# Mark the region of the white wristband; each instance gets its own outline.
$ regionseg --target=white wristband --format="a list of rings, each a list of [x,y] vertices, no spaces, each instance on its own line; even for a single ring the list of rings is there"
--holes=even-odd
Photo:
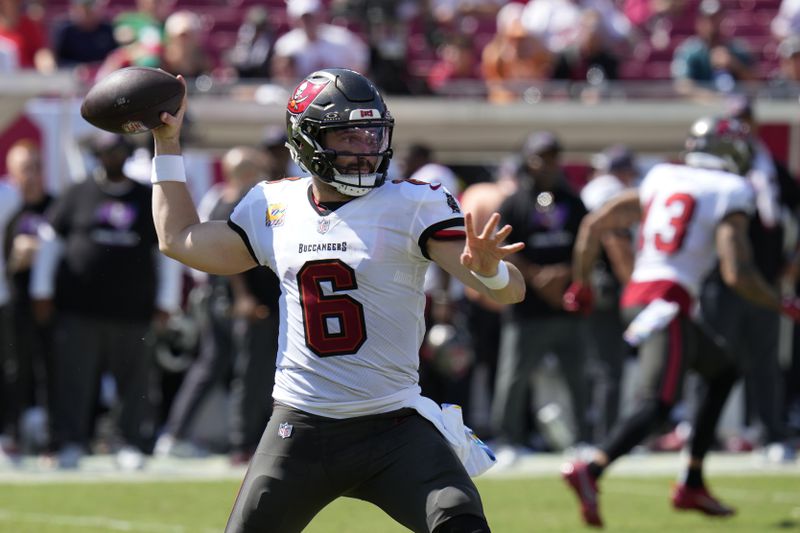
[[[179,155],[159,155],[152,158],[151,182],[153,184],[167,181],[176,182],[186,182],[186,175],[184,165],[183,157]]]
[[[505,288],[509,283],[510,277],[508,268],[506,262],[501,260],[498,265],[496,274],[492,276],[488,277],[480,275],[473,271],[472,270],[472,275],[484,284],[487,288],[494,290],[499,290]]]

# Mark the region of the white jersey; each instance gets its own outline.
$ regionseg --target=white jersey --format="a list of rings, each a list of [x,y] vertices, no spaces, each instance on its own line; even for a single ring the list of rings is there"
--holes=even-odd
[[[726,215],[736,212],[752,213],[754,206],[753,191],[745,178],[724,171],[669,164],[658,164],[646,175],[640,187],[640,200],[643,208],[644,216],[640,230],[640,240],[632,278],[634,282],[670,280],[682,285],[694,298],[698,295],[702,281],[716,264],[717,257],[715,241],[716,227]]]
[[[231,215],[229,225],[241,235],[257,262],[274,270],[281,282],[279,346],[273,398],[277,401],[319,416],[345,418],[391,411],[400,408],[421,392],[418,383],[418,352],[425,330],[423,280],[430,261],[426,254],[428,238],[464,237],[463,216],[455,199],[443,186],[403,181],[389,182],[364,196],[355,198],[331,212],[316,205],[311,193],[311,177],[259,183],[242,200]]]
[[[595,211],[615,196],[625,190],[625,185],[619,178],[611,174],[605,174],[594,177],[580,190],[580,197],[588,211]]]

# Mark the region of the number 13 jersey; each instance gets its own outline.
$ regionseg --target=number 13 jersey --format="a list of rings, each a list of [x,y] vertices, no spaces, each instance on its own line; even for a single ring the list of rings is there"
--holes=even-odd
[[[724,171],[669,164],[658,164],[645,177],[640,187],[640,200],[643,210],[643,219],[640,229],[639,244],[631,281],[638,282],[669,280],[678,283],[694,297],[698,295],[701,283],[715,265],[717,258],[715,241],[716,227],[723,218],[734,212],[751,213],[755,207],[752,189],[745,178]]]
[[[427,252],[428,238],[464,238],[463,217],[456,201],[443,186],[403,181],[389,182],[362,197],[355,197],[332,212],[316,204],[312,194],[312,178],[293,178],[258,184],[243,198],[230,217],[229,224],[242,237],[256,261],[276,272],[281,284],[280,312],[281,318],[273,398],[279,402],[313,414],[339,419],[396,410],[421,392],[418,385],[418,353],[424,332],[424,276],[430,262]]]

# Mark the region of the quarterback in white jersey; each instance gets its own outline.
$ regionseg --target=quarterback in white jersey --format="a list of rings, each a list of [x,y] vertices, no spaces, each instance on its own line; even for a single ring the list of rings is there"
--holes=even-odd
[[[614,460],[625,454],[668,419],[671,409],[679,399],[685,373],[691,368],[706,380],[707,386],[694,419],[686,474],[672,493],[672,506],[680,510],[695,510],[711,516],[726,517],[735,512],[712,496],[705,485],[702,469],[706,453],[714,441],[717,422],[728,395],[739,374],[734,357],[717,345],[694,320],[692,309],[703,280],[718,259],[724,282],[752,302],[800,321],[800,307],[795,299],[783,302],[754,266],[747,233],[749,214],[754,208],[753,193],[743,175],[752,158],[746,126],[735,120],[704,117],[693,125],[686,143],[685,165],[659,164],[648,173],[638,191],[624,192],[584,219],[575,247],[574,282],[563,296],[567,310],[590,312],[593,298],[588,283],[590,269],[598,253],[603,232],[628,227],[640,221],[640,235],[633,274],[620,299],[623,317],[629,325],[624,338],[638,348],[637,405],[629,417],[619,422],[588,464],[578,461],[565,464],[561,473],[578,498],[583,519],[588,525],[602,526],[597,487],[601,474]]]
[[[322,417],[343,418],[386,412],[403,407],[420,393],[418,382],[418,350],[424,334],[423,316],[425,301],[422,284],[430,261],[427,250],[429,238],[463,237],[463,217],[455,199],[442,185],[400,180],[384,184],[366,197],[356,197],[332,212],[316,203],[310,193],[311,177],[260,183],[243,199],[231,217],[231,225],[245,237],[259,263],[269,266],[278,276],[282,285],[281,314],[287,319],[281,323],[274,400]]]
[[[441,185],[406,181],[386,183],[394,121],[376,87],[362,75],[347,69],[326,69],[309,74],[292,93],[287,106],[287,144],[295,161],[312,175],[256,185],[238,205],[227,222],[199,222],[187,192],[178,139],[186,102],[175,116],[162,113],[163,126],[154,130],[153,191],[154,217],[162,251],[196,269],[219,274],[233,274],[264,264],[276,273],[281,283],[279,348],[272,415],[248,469],[227,524],[226,533],[298,533],[329,503],[342,495],[370,501],[412,531],[441,533],[490,532],[477,489],[470,478],[492,463],[491,452],[463,426],[459,409],[439,406],[420,395],[417,368],[424,323],[423,277],[431,260],[466,285],[501,304],[520,302],[526,286],[520,272],[503,258],[524,248],[523,243],[503,244],[512,227],[497,228],[500,216],[495,212],[479,233],[474,230],[470,213],[463,216],[455,198]]]

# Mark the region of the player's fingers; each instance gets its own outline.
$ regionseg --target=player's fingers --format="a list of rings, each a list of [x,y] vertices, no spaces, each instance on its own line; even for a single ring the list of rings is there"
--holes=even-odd
[[[512,230],[512,226],[508,225],[506,225],[498,231],[495,235],[495,239],[497,242],[501,242],[510,234]]]
[[[466,212],[464,217],[465,225],[465,231],[468,239],[471,239],[475,237],[474,227],[472,214],[470,212]]]
[[[515,243],[498,247],[498,249],[502,252],[504,256],[519,252],[525,248],[525,244],[521,242]]]
[[[494,212],[490,217],[483,229],[483,230],[480,236],[481,239],[487,239],[491,237],[495,230],[500,219],[500,213]]]
[[[184,77],[180,74],[175,77],[182,83],[184,89],[184,93],[182,101],[180,106],[178,110],[175,115],[181,122],[186,111],[188,104],[188,92],[187,83]]]
[[[179,123],[178,118],[166,112],[162,112],[160,116],[161,121],[165,124],[171,126],[175,126]]]

